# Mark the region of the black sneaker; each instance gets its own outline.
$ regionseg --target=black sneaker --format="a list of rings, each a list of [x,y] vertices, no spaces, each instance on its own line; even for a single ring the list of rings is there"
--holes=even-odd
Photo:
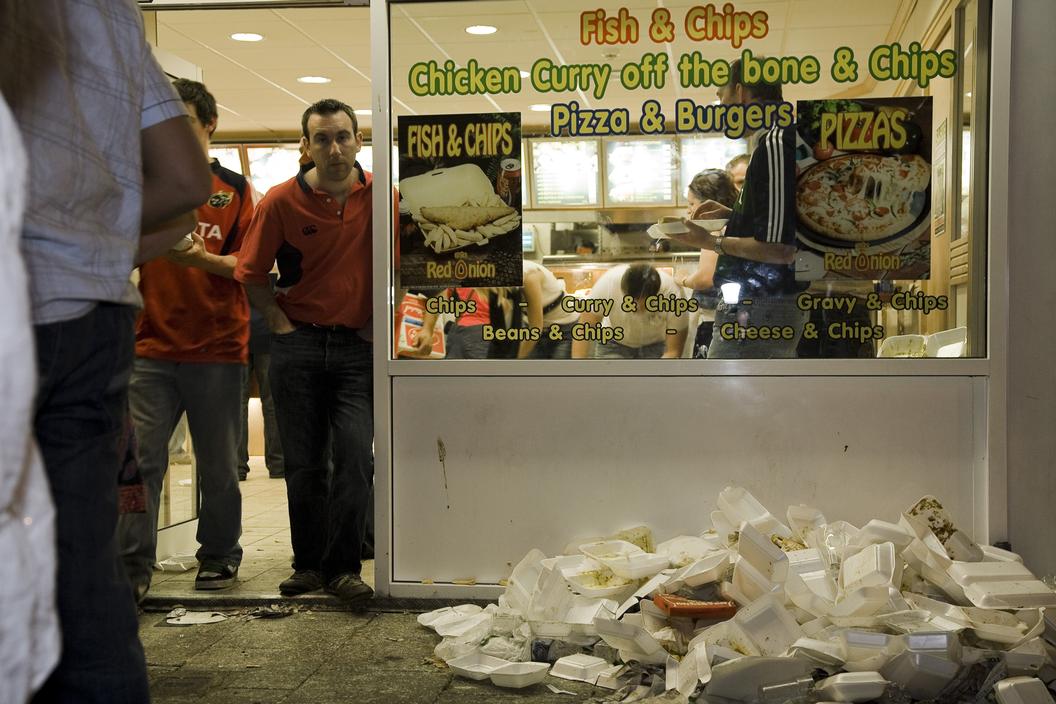
[[[231,587],[237,580],[238,567],[219,563],[203,563],[200,567],[195,580],[195,590],[215,590]]]
[[[285,473],[282,469],[276,472],[273,472],[269,470],[269,478],[276,479],[282,479],[285,477]]]
[[[320,572],[313,570],[297,570],[288,578],[280,583],[279,588],[281,596],[294,596],[305,593],[315,591],[323,587],[323,579]]]
[[[331,580],[327,586],[327,591],[336,596],[347,604],[359,603],[370,599],[374,593],[373,589],[362,581],[360,575],[351,573],[345,573]]]
[[[238,470],[238,479],[241,483],[241,481],[246,481],[249,472],[249,468],[243,468],[239,467]]]

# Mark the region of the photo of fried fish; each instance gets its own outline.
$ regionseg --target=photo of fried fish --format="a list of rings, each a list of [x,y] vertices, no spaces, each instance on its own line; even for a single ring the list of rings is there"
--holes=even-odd
[[[504,205],[502,206],[455,206],[421,207],[420,212],[421,217],[433,223],[440,225],[446,225],[456,230],[471,230],[494,222],[517,211],[512,207]]]

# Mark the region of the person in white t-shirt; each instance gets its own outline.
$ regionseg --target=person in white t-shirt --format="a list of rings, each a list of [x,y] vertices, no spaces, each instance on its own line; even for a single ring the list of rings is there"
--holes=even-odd
[[[598,327],[611,329],[612,340],[602,345],[588,339],[574,340],[572,344],[572,358],[640,359],[680,357],[687,337],[688,317],[671,312],[650,312],[646,307],[660,299],[672,300],[682,298],[683,291],[668,274],[659,272],[648,263],[612,267],[596,282],[587,299],[598,302],[599,309],[581,313],[579,318],[580,332],[588,332]]]

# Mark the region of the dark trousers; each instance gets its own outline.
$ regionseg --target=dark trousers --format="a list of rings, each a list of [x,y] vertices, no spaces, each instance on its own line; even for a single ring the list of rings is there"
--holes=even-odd
[[[118,443],[125,419],[128,387],[133,355],[133,309],[127,306],[100,303],[89,313],[75,320],[39,326],[35,328],[40,380],[35,419],[35,433],[42,452],[56,510],[56,530],[58,554],[57,601],[62,630],[62,656],[58,666],[33,701],[90,704],[131,704],[149,701],[144,655],[137,633],[137,618],[131,588],[118,559],[115,527],[117,518]]]
[[[251,386],[251,377],[257,381],[261,403],[263,420],[265,460],[265,465],[271,475],[282,475],[284,471],[284,461],[269,378],[270,352],[266,353],[250,353],[249,362],[244,371],[242,391],[242,432],[239,450],[239,470],[241,474],[247,474],[249,470],[248,437],[249,428],[248,417],[248,408]]]
[[[328,580],[346,572],[360,574],[367,508],[373,483],[373,411],[372,346],[352,330],[335,331],[305,326],[289,334],[272,337],[270,378],[283,450],[295,570],[320,570]],[[332,473],[328,472],[328,444],[332,452]]]

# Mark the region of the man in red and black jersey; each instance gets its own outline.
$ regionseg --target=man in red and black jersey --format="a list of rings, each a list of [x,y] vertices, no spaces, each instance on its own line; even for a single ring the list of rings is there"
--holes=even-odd
[[[195,589],[221,589],[234,584],[241,559],[241,497],[238,481],[238,449],[241,433],[241,381],[248,354],[249,310],[244,288],[233,277],[238,251],[253,214],[252,196],[246,178],[212,160],[213,193],[197,211],[198,224],[189,244],[141,266],[139,286],[145,305],[136,327],[136,354],[130,386],[130,408],[139,447],[139,461],[148,493],[146,514],[123,515],[119,527],[122,557],[139,599],[149,587],[157,542],[157,518],[161,484],[168,466],[168,441],[180,416],[186,411],[201,487],[197,554],[200,564]],[[215,99],[201,83],[179,79],[174,84],[186,106],[199,143],[206,154],[218,119]]]
[[[795,358],[797,345],[809,316],[796,307],[795,296],[805,287],[795,281],[796,228],[795,197],[796,188],[795,155],[797,137],[794,125],[787,127],[775,126],[757,133],[751,140],[754,145],[742,188],[732,210],[714,201],[706,201],[698,207],[693,219],[728,219],[725,231],[717,237],[687,220],[690,236],[679,240],[712,249],[719,254],[713,279],[716,287],[736,283],[736,300],[731,302],[721,299],[717,305],[713,341],[708,351],[708,358]],[[717,90],[721,104],[745,106],[755,103],[782,102],[781,84],[772,83],[746,84],[739,59],[731,62],[729,82]],[[739,335],[739,329],[792,331],[788,334],[760,339]]]

